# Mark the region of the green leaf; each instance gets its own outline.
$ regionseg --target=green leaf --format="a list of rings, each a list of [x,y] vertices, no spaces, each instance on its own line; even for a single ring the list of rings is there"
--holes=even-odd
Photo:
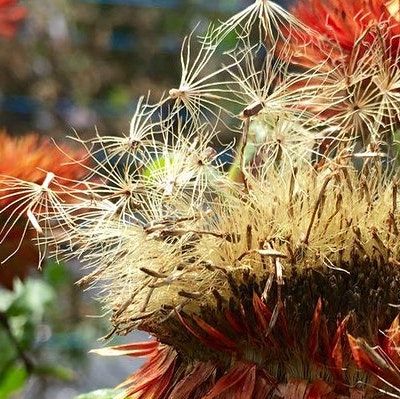
[[[13,335],[16,339],[23,350],[28,350],[33,344],[35,340],[36,332],[36,327],[34,323],[29,319],[29,315],[22,315],[20,316],[8,317],[9,324]]]
[[[57,288],[62,287],[71,283],[73,279],[70,271],[62,264],[53,261],[49,261],[43,269],[43,277],[45,281],[49,283],[52,287]]]
[[[121,393],[122,392],[114,389],[106,389],[102,390],[99,390],[89,393],[77,396],[75,399],[114,399],[117,395]]]
[[[8,336],[2,327],[0,327],[0,364],[0,388],[2,384],[1,377],[10,364],[17,356],[15,348],[10,341]]]
[[[3,289],[0,286],[0,299],[1,297],[0,304],[0,311],[2,312],[6,312],[11,305],[15,299],[16,296],[14,291],[10,291]]]
[[[13,367],[8,370],[0,381],[0,399],[5,399],[10,398],[12,394],[19,390],[23,389],[28,377],[26,370],[22,367]]]
[[[19,282],[15,286],[15,296],[14,300],[10,305],[7,311],[8,316],[15,317],[13,316],[29,315],[32,320],[37,323],[42,319],[46,309],[52,302],[55,297],[55,292],[48,284],[40,280],[29,279],[24,283]]]

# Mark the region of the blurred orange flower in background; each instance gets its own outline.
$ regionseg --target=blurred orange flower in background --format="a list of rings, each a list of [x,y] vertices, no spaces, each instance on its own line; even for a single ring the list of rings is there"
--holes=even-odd
[[[75,184],[74,180],[78,179],[85,174],[85,169],[80,162],[74,162],[70,159],[83,159],[83,151],[76,151],[64,145],[57,148],[50,139],[41,137],[37,134],[33,133],[20,137],[13,137],[4,132],[0,132],[0,176],[6,176],[41,185],[46,177],[47,171],[52,171],[66,181],[62,183],[66,186]],[[27,217],[24,216],[15,224],[2,242],[0,248],[0,260],[2,261],[16,249],[22,236],[24,237],[18,252],[18,256],[13,256],[0,266],[0,284],[11,289],[15,278],[24,278],[28,273],[30,268],[37,265],[38,257],[38,249],[31,240],[33,233],[24,234]],[[16,212],[19,205],[11,206],[17,202],[15,196],[11,194],[7,196],[7,191],[0,179],[0,191],[2,191],[2,197],[0,201],[0,224],[2,228],[6,225],[6,221]],[[68,152],[68,157],[64,152]]]
[[[287,32],[287,40],[285,44],[289,50],[290,62],[306,68],[314,68],[323,73],[311,79],[306,79],[298,85],[320,87],[320,94],[308,108],[332,126],[340,127],[341,138],[360,138],[359,142],[365,147],[378,148],[386,153],[385,148],[380,148],[380,144],[388,139],[399,127],[400,27],[400,2],[396,0],[357,0],[353,1],[337,0],[300,0],[292,6],[292,13],[306,28],[301,30],[292,29]],[[319,151],[326,154],[331,150],[331,139],[325,139]],[[388,158],[393,158],[393,154],[388,154]]]
[[[10,38],[14,36],[16,32],[21,21],[24,20],[27,14],[27,10],[24,6],[18,5],[18,0],[0,0],[0,36]]]
[[[397,62],[399,57],[400,33],[400,4],[398,0],[373,0],[369,1],[359,0],[350,1],[342,0],[299,0],[293,7],[292,12],[298,19],[313,30],[312,34],[297,34],[292,32],[292,43],[294,51],[294,62],[307,67],[325,63],[334,65],[338,62],[348,61],[350,57],[354,55],[354,51],[357,47],[357,57],[361,57],[374,41],[378,39],[384,42],[391,58]]]

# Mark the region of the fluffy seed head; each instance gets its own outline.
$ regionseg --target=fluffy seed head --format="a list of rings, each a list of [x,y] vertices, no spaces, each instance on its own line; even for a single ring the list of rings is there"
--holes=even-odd
[[[397,23],[395,3],[370,2],[366,14],[357,11],[365,2],[314,1],[308,15],[293,16],[271,1],[257,0],[242,12],[208,31],[198,42],[192,35],[185,41],[181,57],[182,81],[154,106],[142,98],[137,105],[128,136],[76,140],[82,144],[90,164],[79,163],[88,173],[71,188],[50,174],[38,183],[14,183],[6,178],[3,184],[27,200],[24,210],[31,225],[41,236],[39,242],[48,246],[60,258],[78,257],[89,271],[82,282],[96,287],[113,326],[112,333],[125,334],[138,328],[151,332],[161,343],[136,344],[107,352],[151,357],[143,370],[129,381],[126,396],[157,399],[302,397],[375,397],[365,386],[378,379],[383,383],[375,388],[395,396],[398,392],[397,325],[395,319],[400,301],[400,223],[395,134],[399,131],[398,108],[398,58],[395,50]],[[229,125],[232,117],[232,131],[240,136],[239,144],[220,145],[217,127]],[[171,111],[164,119],[157,114],[161,105]],[[6,223],[12,227],[20,214],[15,212]],[[236,38],[233,48],[226,49],[229,36]],[[302,64],[305,70],[298,72],[291,64]],[[382,337],[384,330],[389,338],[390,346]],[[72,201],[63,201],[64,192]],[[57,190],[50,188],[57,181]]]

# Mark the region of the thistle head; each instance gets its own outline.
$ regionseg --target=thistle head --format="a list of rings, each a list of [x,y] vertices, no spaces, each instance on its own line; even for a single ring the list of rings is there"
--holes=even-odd
[[[393,58],[394,28],[393,4],[383,9],[382,19],[375,1],[366,14],[357,12],[364,2],[346,6],[339,2],[313,3],[313,11],[328,16],[327,33],[309,16],[293,16],[271,1],[256,1],[242,12],[208,31],[197,43],[192,34],[184,43],[181,59],[182,81],[155,105],[139,100],[127,137],[102,137],[80,142],[91,161],[87,175],[71,189],[61,186],[74,201],[63,201],[42,182],[40,196],[29,192],[28,198],[49,199],[51,205],[46,212],[29,207],[31,223],[58,257],[78,256],[90,271],[82,282],[100,288],[100,298],[111,319],[112,333],[125,334],[137,329],[147,330],[159,341],[116,348],[103,352],[151,357],[142,370],[128,381],[127,396],[140,395],[145,398],[242,398],[291,397],[312,397],[374,397],[375,391],[365,387],[381,382],[376,387],[390,395],[398,395],[398,360],[392,345],[383,345],[382,331],[391,331],[400,301],[399,207],[397,169],[394,159],[398,114],[397,56]],[[218,145],[218,127],[228,125],[226,115],[234,119],[232,131],[240,136],[239,144]],[[170,114],[162,120],[157,114],[160,105],[169,105]],[[236,33],[237,42],[226,52],[225,38]],[[222,158],[229,153],[232,158],[231,172],[227,171]],[[219,56],[228,60],[205,74]],[[335,16],[339,32],[332,34],[330,24]],[[339,23],[353,23],[347,36]],[[304,71],[293,70],[292,63],[303,63]],[[397,333],[387,335],[398,344]],[[336,5],[333,14],[324,4]],[[383,350],[370,349],[374,342]]]

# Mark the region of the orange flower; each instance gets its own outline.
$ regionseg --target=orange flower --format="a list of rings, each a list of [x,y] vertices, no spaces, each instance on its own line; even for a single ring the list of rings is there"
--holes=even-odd
[[[38,184],[42,184],[48,170],[56,175],[65,179],[76,179],[83,175],[84,171],[79,163],[70,160],[83,157],[83,151],[76,152],[66,146],[61,146],[58,148],[47,138],[42,138],[37,134],[33,133],[20,137],[12,137],[4,132],[0,132],[0,175],[11,176],[23,180]],[[0,205],[5,206],[4,198]],[[66,153],[70,154],[67,157]]]
[[[289,40],[290,44],[294,51],[293,61],[301,65],[308,66],[318,65],[325,62],[333,66],[340,62],[347,61],[357,53],[357,57],[361,57],[376,39],[383,40],[390,56],[394,62],[399,63],[400,27],[400,8],[398,0],[372,0],[368,1],[360,0],[349,1],[343,0],[299,0],[293,8],[293,14],[307,26],[311,28],[310,34],[292,32],[292,36]]]
[[[26,17],[27,11],[25,7],[18,5],[18,0],[0,0],[0,36],[10,38],[14,36],[16,32],[21,21]]]
[[[27,192],[14,191],[13,187],[21,181],[25,181],[29,184],[42,185],[47,175],[47,171],[55,171],[65,187],[75,185],[74,181],[86,174],[82,163],[74,162],[64,154],[65,146],[58,148],[47,139],[33,133],[19,138],[12,137],[4,132],[0,132],[0,219],[3,238],[1,245],[0,257],[2,261],[18,248],[19,256],[9,258],[0,268],[0,284],[11,289],[15,277],[24,278],[32,266],[37,265],[38,256],[38,248],[31,242],[32,231],[28,230],[28,215],[24,207],[27,200],[23,197]],[[67,148],[70,156],[78,159],[83,157],[83,153]],[[50,187],[56,183],[49,181]]]
[[[338,136],[339,140],[357,139],[365,150],[371,146],[377,149],[382,142],[391,142],[391,135],[397,131],[400,122],[399,116],[400,22],[400,6],[398,0],[299,0],[293,7],[292,12],[306,28],[300,30],[292,29],[287,32],[287,41],[280,46],[287,46],[286,56],[290,62],[306,68],[314,68],[325,73],[310,78],[306,75],[304,80],[297,85],[319,87],[319,93],[306,108],[333,127],[338,128],[337,132],[323,142],[319,150],[326,155],[336,147],[338,140],[332,140],[332,136]],[[388,149],[379,148],[382,153],[386,151],[389,158],[393,156]]]

